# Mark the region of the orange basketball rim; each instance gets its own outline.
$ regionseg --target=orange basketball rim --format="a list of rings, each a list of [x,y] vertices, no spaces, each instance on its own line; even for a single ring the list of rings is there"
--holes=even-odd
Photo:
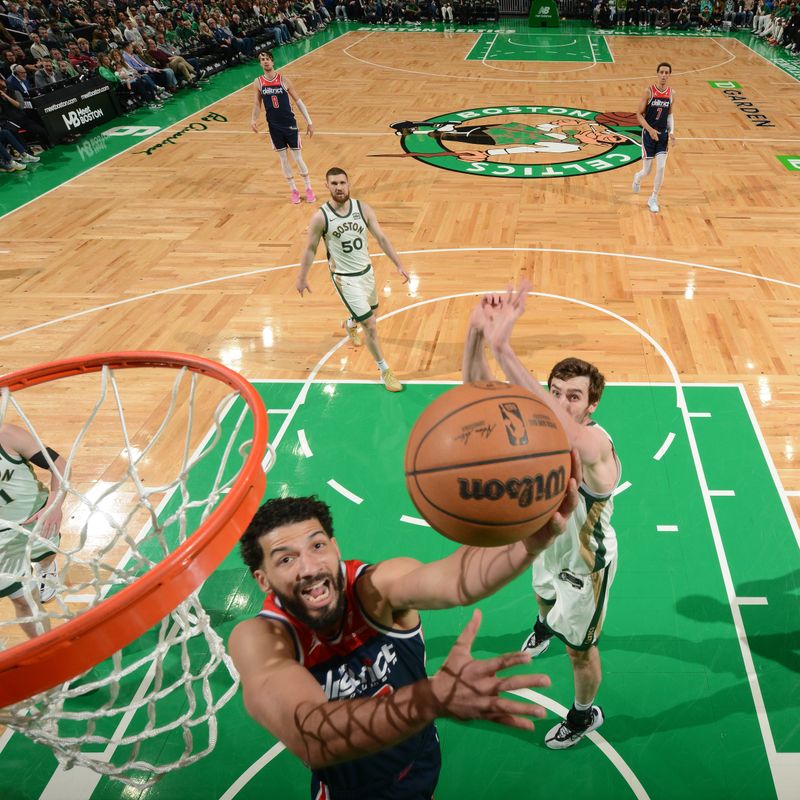
[[[166,616],[197,588],[228,554],[252,518],[264,495],[266,479],[261,463],[267,448],[268,426],[266,410],[255,388],[234,370],[200,357],[159,351],[137,351],[99,354],[70,358],[28,368],[0,376],[0,389],[7,388],[12,392],[57,379],[100,371],[105,366],[114,369],[158,367],[189,370],[225,383],[242,396],[253,415],[253,437],[250,451],[235,483],[214,511],[183,544],[140,578],[99,604],[47,633],[0,653],[0,707],[8,706],[53,687],[89,669],[130,643]]]

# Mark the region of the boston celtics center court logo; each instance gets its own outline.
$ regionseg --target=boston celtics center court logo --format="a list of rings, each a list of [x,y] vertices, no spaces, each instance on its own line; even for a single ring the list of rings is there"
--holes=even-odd
[[[616,169],[641,159],[641,132],[634,113],[626,112],[605,112],[553,106],[520,106],[487,107],[453,112],[420,122],[402,121],[391,125],[400,139],[404,154],[390,154],[394,157],[412,157],[429,165],[448,170],[477,175],[504,178],[559,178],[590,174]]]

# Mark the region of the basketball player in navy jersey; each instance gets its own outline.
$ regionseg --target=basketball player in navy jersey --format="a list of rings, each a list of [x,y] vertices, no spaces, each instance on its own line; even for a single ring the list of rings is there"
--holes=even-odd
[[[254,81],[255,95],[251,123],[252,130],[258,134],[258,120],[259,108],[263,102],[269,134],[274,148],[278,154],[283,172],[291,190],[291,202],[298,205],[301,201],[300,197],[287,156],[287,148],[291,152],[305,185],[305,198],[311,204],[316,198],[312,189],[308,169],[302,158],[300,138],[297,122],[291,104],[292,99],[307,123],[307,136],[313,136],[313,124],[306,106],[295,90],[290,80],[274,70],[274,62],[271,53],[264,51],[258,58],[265,73]]]
[[[313,497],[272,499],[260,508],[239,543],[243,559],[266,596],[261,613],[236,625],[228,648],[241,677],[244,703],[250,715],[312,769],[311,797],[329,800],[425,800],[432,798],[440,770],[440,749],[434,722],[437,717],[487,720],[522,730],[533,730],[531,719],[545,716],[541,707],[499,696],[501,692],[550,685],[547,676],[527,674],[499,678],[496,672],[530,661],[528,653],[509,653],[484,660],[473,659],[470,652],[480,624],[480,612],[476,610],[437,673],[428,678],[425,668],[425,650],[418,609],[440,609],[472,604],[490,595],[524,571],[564,530],[576,503],[580,466],[573,452],[573,471],[567,494],[557,513],[539,532],[515,544],[494,548],[461,547],[445,559],[425,565],[411,558],[395,558],[375,564],[341,560],[328,506]]]
[[[637,118],[642,128],[642,140],[643,162],[642,169],[635,174],[632,187],[634,193],[639,193],[642,178],[650,173],[654,158],[657,163],[653,186],[653,191],[648,201],[648,208],[654,213],[659,213],[658,193],[662,185],[669,144],[674,144],[674,92],[668,84],[672,69],[670,63],[662,62],[657,67],[658,83],[650,85],[643,93],[637,112]]]

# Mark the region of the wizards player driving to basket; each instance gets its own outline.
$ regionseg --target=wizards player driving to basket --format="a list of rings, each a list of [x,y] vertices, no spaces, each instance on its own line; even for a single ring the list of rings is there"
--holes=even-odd
[[[308,110],[289,80],[274,70],[273,56],[268,52],[262,52],[258,58],[265,73],[254,81],[255,95],[251,123],[252,130],[258,134],[258,119],[259,107],[263,103],[268,129],[273,146],[280,158],[282,170],[291,190],[291,203],[300,204],[300,197],[287,156],[287,149],[291,151],[305,185],[305,194],[307,202],[314,202],[316,198],[311,187],[308,169],[301,156],[300,136],[295,116],[292,110],[290,98],[294,101],[301,112],[307,124],[307,133],[310,138],[313,134],[313,125]]]
[[[481,621],[477,609],[434,677],[427,677],[425,667],[425,651],[418,609],[439,609],[472,604],[492,594],[521,573],[564,531],[577,502],[577,484],[581,479],[580,465],[573,451],[572,475],[566,495],[557,513],[542,529],[524,540],[503,547],[481,548],[462,546],[446,558],[426,565],[411,558],[395,558],[375,564],[341,560],[328,505],[312,497],[272,499],[262,506],[240,540],[241,555],[266,597],[261,614],[238,624],[230,637],[229,651],[240,674],[245,705],[250,715],[312,769],[311,797],[334,800],[422,800],[433,796],[440,769],[440,749],[434,721],[437,717],[487,720],[521,730],[533,730],[532,717],[544,717],[543,708],[499,695],[525,687],[549,687],[547,676],[526,674],[498,678],[497,671],[530,662],[528,653],[509,653],[485,660],[473,659],[470,651]]]
[[[650,173],[654,158],[657,163],[652,194],[648,200],[648,208],[654,213],[658,213],[660,209],[657,198],[663,179],[669,144],[674,144],[674,92],[668,84],[672,69],[670,63],[662,62],[657,67],[658,85],[654,84],[648,87],[642,96],[637,113],[637,118],[642,127],[642,147],[643,167],[634,176],[632,187],[634,194],[639,192],[642,178]]]

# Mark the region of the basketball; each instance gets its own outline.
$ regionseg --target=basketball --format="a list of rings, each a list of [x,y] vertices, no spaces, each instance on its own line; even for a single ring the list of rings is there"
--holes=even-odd
[[[638,126],[639,124],[636,114],[632,112],[603,112],[596,116],[595,121],[601,124],[612,126]]]
[[[527,389],[501,382],[476,382],[455,387],[434,400],[421,414],[412,429],[406,447],[404,468],[409,495],[423,518],[437,531],[448,538],[463,544],[487,547],[504,545],[524,538],[540,529],[553,515],[565,494],[571,470],[569,444],[562,426],[547,404]]]

